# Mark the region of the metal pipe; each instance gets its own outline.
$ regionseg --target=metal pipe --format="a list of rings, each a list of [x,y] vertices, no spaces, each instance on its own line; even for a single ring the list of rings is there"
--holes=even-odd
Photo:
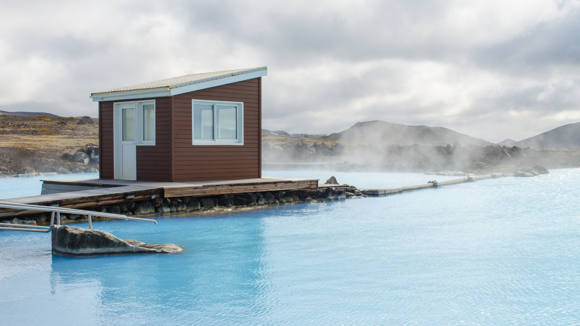
[[[36,232],[42,232],[46,233],[51,231],[51,229],[44,230],[38,229],[30,229],[18,228],[4,227],[0,227],[0,230],[8,230],[19,231]]]
[[[51,227],[43,226],[34,225],[22,224],[2,223],[0,223],[0,226],[18,227],[27,228],[35,228],[44,229],[48,229]]]

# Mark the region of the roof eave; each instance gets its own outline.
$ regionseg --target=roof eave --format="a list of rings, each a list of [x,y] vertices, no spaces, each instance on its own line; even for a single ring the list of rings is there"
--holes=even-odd
[[[126,91],[114,92],[96,93],[92,93],[90,97],[94,102],[105,101],[121,100],[128,99],[135,99],[155,97],[166,97],[171,96],[171,89],[168,87],[164,87],[160,88],[149,89]]]
[[[138,90],[97,93],[92,93],[90,97],[94,102],[105,101],[113,101],[159,97],[167,97],[204,89],[215,87],[251,79],[267,76],[267,67],[262,67],[251,70],[237,73],[232,73],[191,82],[173,85],[160,88]]]

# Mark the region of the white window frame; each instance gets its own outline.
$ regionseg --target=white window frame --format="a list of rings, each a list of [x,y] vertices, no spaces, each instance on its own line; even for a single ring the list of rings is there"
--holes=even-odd
[[[135,140],[137,146],[156,146],[156,105],[155,100],[145,100],[147,101],[123,102],[115,102],[114,107],[119,109],[122,108],[135,108],[135,133],[136,131]],[[154,114],[153,113],[154,121],[153,125],[155,130],[153,131],[154,139],[151,141],[143,141],[143,104],[153,104],[153,108]]]
[[[209,100],[201,100],[193,99],[192,102],[192,145],[244,145],[244,128],[243,130],[244,122],[244,102],[238,102],[217,101]],[[218,128],[217,121],[217,111],[216,106],[235,106],[237,110],[236,112],[237,120],[237,139],[217,139]],[[213,124],[214,136],[212,140],[204,139],[195,139],[195,117],[194,110],[195,104],[213,105]]]
[[[145,101],[136,101],[136,121],[137,125],[135,129],[137,134],[136,136],[137,145],[142,146],[156,146],[156,109],[155,100],[149,100]],[[153,140],[147,141],[143,140],[143,106],[149,104],[153,104],[153,117],[154,121],[153,126]]]

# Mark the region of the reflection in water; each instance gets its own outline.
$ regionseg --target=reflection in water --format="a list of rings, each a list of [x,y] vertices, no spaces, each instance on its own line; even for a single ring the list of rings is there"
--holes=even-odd
[[[254,316],[260,315],[263,309],[260,298],[265,290],[261,272],[264,268],[262,255],[263,241],[262,219],[243,217],[220,226],[219,221],[232,220],[220,218],[200,219],[195,224],[186,219],[165,219],[159,224],[163,229],[135,224],[130,226],[163,233],[149,235],[146,242],[166,242],[172,233],[187,250],[182,254],[168,256],[163,254],[98,257],[81,259],[53,256],[51,278],[52,288],[63,288],[71,284],[80,284],[84,287],[91,287],[93,293],[98,293],[100,314],[127,323],[152,323],[162,317],[166,321],[168,310],[170,315],[183,321],[197,321],[209,318],[231,318],[231,322],[236,322],[235,315]],[[122,238],[136,237],[133,231],[122,232],[123,223],[116,223],[110,232]],[[214,309],[221,306],[218,312]]]
[[[465,324],[490,325],[580,324],[580,266],[577,259],[580,242],[580,222],[577,209],[577,194],[580,189],[580,170],[559,170],[545,176],[522,179],[509,178],[489,180],[384,197],[319,204],[299,204],[229,215],[186,218],[159,218],[159,224],[119,221],[94,223],[96,227],[124,239],[135,239],[151,243],[178,243],[187,249],[183,254],[118,256],[76,259],[51,256],[49,235],[0,232],[0,325],[40,324],[133,325],[138,324],[201,325],[260,324],[393,324],[448,325]],[[354,173],[348,178],[366,180],[368,175]]]

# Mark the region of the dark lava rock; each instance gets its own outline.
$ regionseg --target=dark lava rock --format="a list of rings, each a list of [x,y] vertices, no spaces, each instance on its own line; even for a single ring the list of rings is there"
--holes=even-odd
[[[235,196],[234,199],[234,204],[237,206],[242,206],[247,204],[247,199],[243,197],[239,196]]]
[[[155,212],[155,208],[153,204],[149,201],[143,201],[135,204],[135,209],[134,214],[136,215],[140,215],[153,213]]]
[[[134,211],[135,207],[135,202],[126,202],[127,209],[132,212]]]
[[[86,229],[64,225],[54,227],[52,231],[52,253],[65,256],[86,256],[105,255],[124,254],[147,253],[181,253],[185,248],[175,244],[148,244],[133,240],[122,240],[108,233],[97,230]]]
[[[195,201],[197,202],[191,202],[188,204],[187,205],[187,209],[188,211],[199,210],[201,209],[201,206],[199,201]]]
[[[252,193],[248,193],[244,195],[244,197],[247,201],[247,205],[251,205],[256,203],[257,201],[257,196],[254,194]]]
[[[269,204],[270,204],[274,203],[276,199],[272,193],[270,192],[266,192],[264,196],[265,201]]]
[[[548,169],[542,166],[537,165],[532,168],[539,174],[549,174],[549,173]]]
[[[215,207],[215,204],[212,198],[204,197],[206,198],[201,198],[199,199],[202,207],[205,208],[211,208]]]
[[[115,205],[107,207],[107,211],[108,213],[117,214],[121,214],[122,210],[120,206],[118,205]]]
[[[185,203],[182,203],[178,204],[176,208],[177,212],[182,212],[187,210],[187,205]]]
[[[84,124],[94,125],[95,123],[92,119],[92,118],[88,116],[84,116],[76,123],[79,125],[86,125]]]
[[[334,176],[332,176],[324,183],[327,184],[337,184],[337,185],[339,184]]]
[[[74,162],[88,164],[90,160],[90,158],[84,151],[80,150],[77,150],[69,159],[69,160]]]
[[[157,214],[158,213],[164,214],[166,213],[170,213],[171,211],[169,207],[165,206],[161,206],[156,209]]]

